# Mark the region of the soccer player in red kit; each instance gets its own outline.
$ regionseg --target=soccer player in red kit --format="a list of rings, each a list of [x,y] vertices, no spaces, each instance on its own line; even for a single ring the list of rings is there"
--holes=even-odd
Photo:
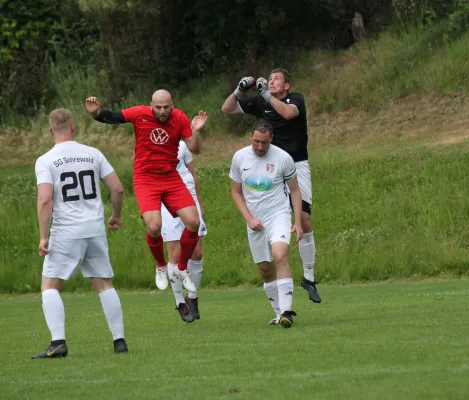
[[[153,94],[150,106],[135,106],[116,112],[102,109],[96,97],[88,97],[85,103],[88,113],[96,120],[103,123],[116,124],[131,122],[134,126],[135,140],[135,153],[133,179],[135,196],[147,229],[147,243],[159,267],[166,267],[161,229],[162,224],[161,213],[162,202],[173,216],[179,216],[185,226],[180,241],[181,251],[178,268],[174,270],[175,277],[180,279],[185,289],[191,292],[196,291],[195,285],[191,282],[187,264],[198,241],[199,217],[193,198],[176,169],[179,141],[183,139],[189,150],[196,155],[200,152],[199,132],[205,124],[208,115],[202,110],[191,122],[184,112],[174,107],[170,93],[164,90],[158,90]]]

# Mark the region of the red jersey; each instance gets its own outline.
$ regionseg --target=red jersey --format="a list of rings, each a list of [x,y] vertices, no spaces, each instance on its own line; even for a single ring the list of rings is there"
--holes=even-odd
[[[179,161],[177,157],[180,140],[188,138],[192,136],[192,132],[190,120],[184,112],[179,109],[173,108],[171,115],[166,122],[162,123],[156,119],[150,106],[135,106],[121,111],[127,122],[131,122],[134,126],[135,140],[134,174],[158,171],[168,171],[175,170]]]

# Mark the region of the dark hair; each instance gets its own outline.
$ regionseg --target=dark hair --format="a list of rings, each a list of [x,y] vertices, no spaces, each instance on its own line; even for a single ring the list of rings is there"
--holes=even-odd
[[[269,121],[263,119],[259,119],[254,122],[252,126],[252,131],[250,132],[255,133],[253,132],[257,131],[264,134],[264,133],[268,133],[272,136],[272,130],[273,130],[272,126]]]
[[[276,68],[271,71],[271,75],[273,73],[282,73],[284,80],[285,83],[291,83],[291,76],[288,70],[281,68]]]

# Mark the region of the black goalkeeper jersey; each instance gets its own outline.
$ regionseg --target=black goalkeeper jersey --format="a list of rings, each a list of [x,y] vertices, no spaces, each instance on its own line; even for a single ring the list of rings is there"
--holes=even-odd
[[[296,106],[299,112],[298,116],[289,120],[284,118],[268,103],[260,96],[253,97],[246,100],[238,100],[239,105],[244,112],[269,121],[273,127],[273,139],[272,144],[279,147],[288,153],[293,159],[296,162],[308,160],[307,145],[308,140],[307,129],[306,107],[302,94],[294,92],[289,94],[284,98],[280,100],[287,104],[291,104]]]

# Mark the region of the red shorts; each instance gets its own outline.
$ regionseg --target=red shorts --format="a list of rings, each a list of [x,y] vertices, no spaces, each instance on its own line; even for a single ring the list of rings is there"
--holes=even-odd
[[[136,200],[141,214],[150,211],[161,211],[161,204],[163,203],[171,214],[175,217],[177,211],[186,207],[195,206],[193,198],[180,176],[178,172],[175,170],[167,173],[163,173],[159,174],[155,173],[139,174],[134,177],[133,181]]]

